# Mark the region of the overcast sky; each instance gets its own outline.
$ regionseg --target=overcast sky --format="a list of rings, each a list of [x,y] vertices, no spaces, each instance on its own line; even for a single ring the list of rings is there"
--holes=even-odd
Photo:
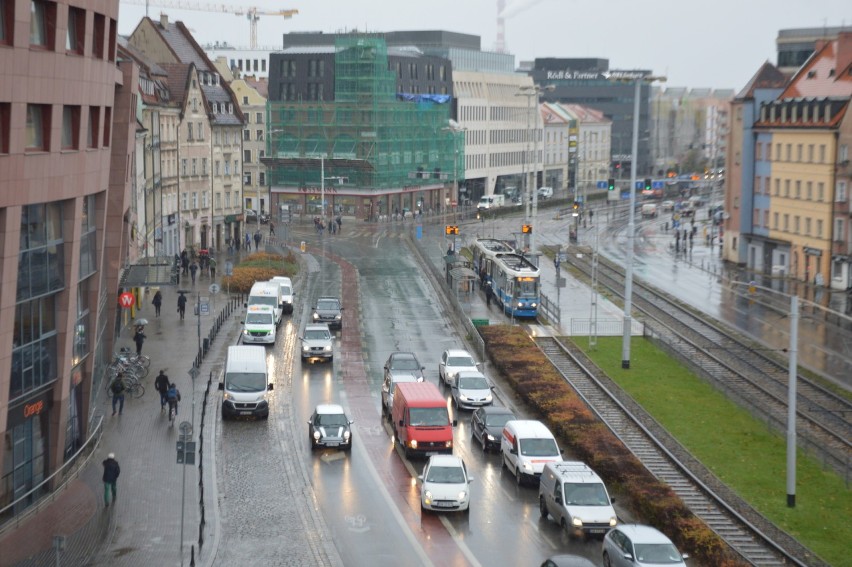
[[[726,88],[740,90],[764,61],[776,62],[775,40],[779,29],[852,25],[852,2],[848,0],[720,0],[701,2],[691,0],[506,0],[505,22],[507,50],[516,56],[516,63],[538,57],[592,57],[609,59],[611,69],[649,69],[668,78],[667,86]],[[493,50],[496,42],[497,0],[241,0],[225,0],[227,6],[253,6],[261,10],[297,9],[300,13],[291,19],[262,15],[258,25],[258,45],[279,48],[282,34],[292,31],[373,31],[446,30],[479,35],[483,50]],[[241,47],[249,46],[250,26],[245,16],[157,7],[157,0],[151,0],[150,16],[156,20],[164,10],[172,21],[182,20],[202,45],[218,41]],[[145,7],[121,2],[119,33],[130,34],[145,14]],[[166,5],[224,5],[202,0],[159,0]]]

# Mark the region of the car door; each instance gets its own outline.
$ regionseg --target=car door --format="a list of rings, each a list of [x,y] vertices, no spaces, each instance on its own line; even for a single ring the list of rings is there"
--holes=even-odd
[[[615,547],[612,551],[610,558],[613,566],[622,567],[629,567],[633,562],[628,560],[623,556],[627,554],[633,555],[633,551],[631,541],[623,532],[616,530],[612,535],[612,541]]]
[[[439,376],[442,381],[446,382],[446,372],[447,354],[446,350],[442,355],[441,359],[439,363]]]
[[[484,428],[485,428],[483,411],[482,409],[478,409],[473,412],[472,417],[472,433],[474,437],[478,439],[482,443],[484,443],[484,434],[485,436]]]
[[[562,482],[556,477],[553,488],[547,495],[547,500],[548,510],[557,524],[561,524],[561,520],[564,515],[564,508],[562,504],[564,501],[563,497]]]

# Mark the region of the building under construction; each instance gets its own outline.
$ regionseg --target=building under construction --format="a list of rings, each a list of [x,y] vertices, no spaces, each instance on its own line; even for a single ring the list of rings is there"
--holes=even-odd
[[[394,213],[436,210],[455,205],[454,183],[464,177],[464,141],[461,133],[452,129],[452,67],[447,59],[423,55],[418,49],[387,48],[383,38],[352,35],[337,38],[334,46],[286,49],[271,56],[269,99],[267,107],[267,152],[263,161],[268,168],[272,210],[289,210],[290,214],[317,216],[339,214],[373,220]]]

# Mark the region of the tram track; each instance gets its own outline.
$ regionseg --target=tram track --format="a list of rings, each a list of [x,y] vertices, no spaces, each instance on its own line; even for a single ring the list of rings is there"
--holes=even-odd
[[[733,399],[769,423],[781,433],[786,429],[787,409],[788,370],[785,365],[761,352],[761,347],[705,316],[700,315],[672,300],[665,294],[643,283],[634,281],[633,292],[633,308],[642,314],[649,336],[659,342]],[[852,427],[848,418],[852,415],[852,405],[848,400],[804,376],[799,375],[797,382],[797,439],[801,447],[813,454],[847,480],[852,472]],[[598,258],[597,279],[600,285],[623,298],[624,278],[622,269],[603,258]],[[588,276],[591,272],[591,260],[586,256],[570,255],[569,262]]]
[[[572,348],[553,337],[536,337],[537,345],[590,408],[642,463],[655,477],[668,484],[696,516],[700,518],[750,564],[762,567],[792,565],[803,566],[816,564],[807,549],[766,521],[745,503],[730,493],[722,495],[716,485],[721,485],[706,469],[689,457],[688,453],[645,412],[627,396],[616,392],[617,386],[597,378],[591,361],[577,349]]]

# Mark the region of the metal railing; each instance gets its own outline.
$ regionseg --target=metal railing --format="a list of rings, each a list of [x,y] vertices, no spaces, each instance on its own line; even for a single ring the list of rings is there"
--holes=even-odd
[[[33,488],[0,510],[0,534],[4,533],[10,529],[18,527],[22,521],[56,500],[57,496],[62,493],[72,480],[76,479],[94,454],[102,435],[103,415],[97,417],[93,430],[83,445],[74,454],[71,458],[49,476]],[[31,504],[20,507],[25,501],[43,492],[45,493]],[[57,479],[63,480],[53,491],[44,489]]]

